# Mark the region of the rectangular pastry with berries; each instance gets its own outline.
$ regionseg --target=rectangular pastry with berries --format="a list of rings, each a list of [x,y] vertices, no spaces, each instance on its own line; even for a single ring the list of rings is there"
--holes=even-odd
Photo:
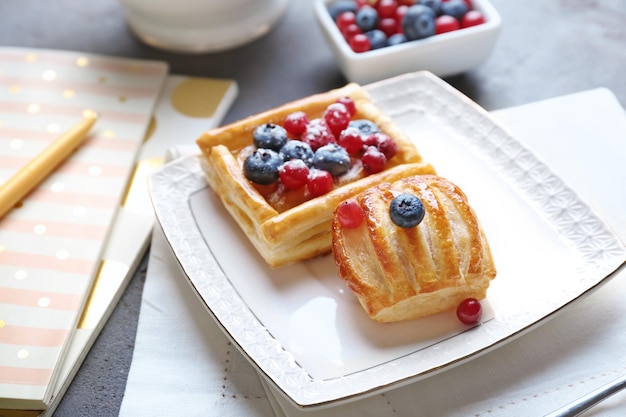
[[[337,89],[307,97],[204,133],[196,141],[203,154],[202,162],[208,183],[217,194],[226,208],[263,258],[273,268],[329,253],[331,249],[331,223],[334,210],[340,202],[376,185],[409,176],[434,173],[433,167],[424,161],[413,143],[373,102],[365,90],[359,85],[353,83]]]

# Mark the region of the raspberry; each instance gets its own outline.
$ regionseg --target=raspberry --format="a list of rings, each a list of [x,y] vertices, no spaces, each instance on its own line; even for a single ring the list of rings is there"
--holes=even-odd
[[[336,210],[336,215],[340,225],[346,228],[356,228],[363,222],[364,218],[364,212],[355,200],[345,200],[338,205]]]
[[[331,174],[327,171],[316,169],[310,171],[308,182],[307,185],[308,190],[313,197],[317,197],[325,194],[331,191],[333,188],[334,183]]]
[[[309,169],[304,160],[294,159],[287,162],[280,167],[279,172],[280,180],[285,187],[289,189],[297,189],[302,187],[308,183]]]

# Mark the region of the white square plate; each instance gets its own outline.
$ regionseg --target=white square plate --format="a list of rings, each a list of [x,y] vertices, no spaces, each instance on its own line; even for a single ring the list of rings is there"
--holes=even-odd
[[[214,319],[267,380],[297,406],[307,408],[336,405],[416,381],[483,354],[537,326],[597,286],[614,273],[626,260],[626,248],[602,221],[550,168],[494,121],[488,113],[440,79],[425,71],[401,76],[365,86],[375,101],[416,143],[424,158],[432,163],[439,173],[462,187],[484,226],[499,272],[488,292],[488,319],[471,329],[458,324],[452,312],[407,322],[381,325],[369,319],[337,276],[331,255],[274,270],[266,265],[205,182],[198,156],[183,157],[169,164],[150,177],[149,188],[158,219],[186,277]]]

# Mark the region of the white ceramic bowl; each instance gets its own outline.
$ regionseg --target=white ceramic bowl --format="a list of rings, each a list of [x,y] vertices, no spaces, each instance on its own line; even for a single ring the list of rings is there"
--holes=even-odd
[[[175,52],[196,53],[215,52],[234,48],[250,42],[266,34],[283,15],[287,7],[287,0],[145,0],[120,0],[127,23],[133,33],[144,42],[154,47]]]
[[[405,73],[421,70],[429,71],[440,77],[453,75],[468,71],[482,64],[489,56],[496,42],[501,24],[500,16],[494,7],[486,0],[473,0],[474,8],[482,12],[486,19],[485,23],[472,27],[432,36],[424,39],[361,53],[353,52],[327,11],[327,5],[337,0],[316,0],[314,6],[316,17],[345,77],[350,81],[365,84]]]

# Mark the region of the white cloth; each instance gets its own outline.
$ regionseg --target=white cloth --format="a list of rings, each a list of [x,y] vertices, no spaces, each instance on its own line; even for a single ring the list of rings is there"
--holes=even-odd
[[[262,417],[273,415],[290,417],[411,416],[542,416],[626,373],[626,273],[620,273],[591,295],[579,301],[540,327],[490,353],[417,383],[352,403],[318,411],[300,411],[262,384],[255,372],[209,317],[181,274],[158,226],[154,234],[148,271],[144,291],[134,354],[120,416],[239,416]],[[613,228],[622,240],[626,240],[626,114],[609,90],[599,89],[497,112],[496,116],[521,138],[578,191]],[[626,393],[615,395],[583,415],[589,416],[626,416]]]
[[[208,314],[181,274],[173,254],[160,228],[156,224],[153,234],[147,275],[143,295],[134,354],[126,391],[119,416],[137,416],[166,417],[174,416],[197,417],[214,416],[225,417],[274,416],[255,370],[227,339]]]

